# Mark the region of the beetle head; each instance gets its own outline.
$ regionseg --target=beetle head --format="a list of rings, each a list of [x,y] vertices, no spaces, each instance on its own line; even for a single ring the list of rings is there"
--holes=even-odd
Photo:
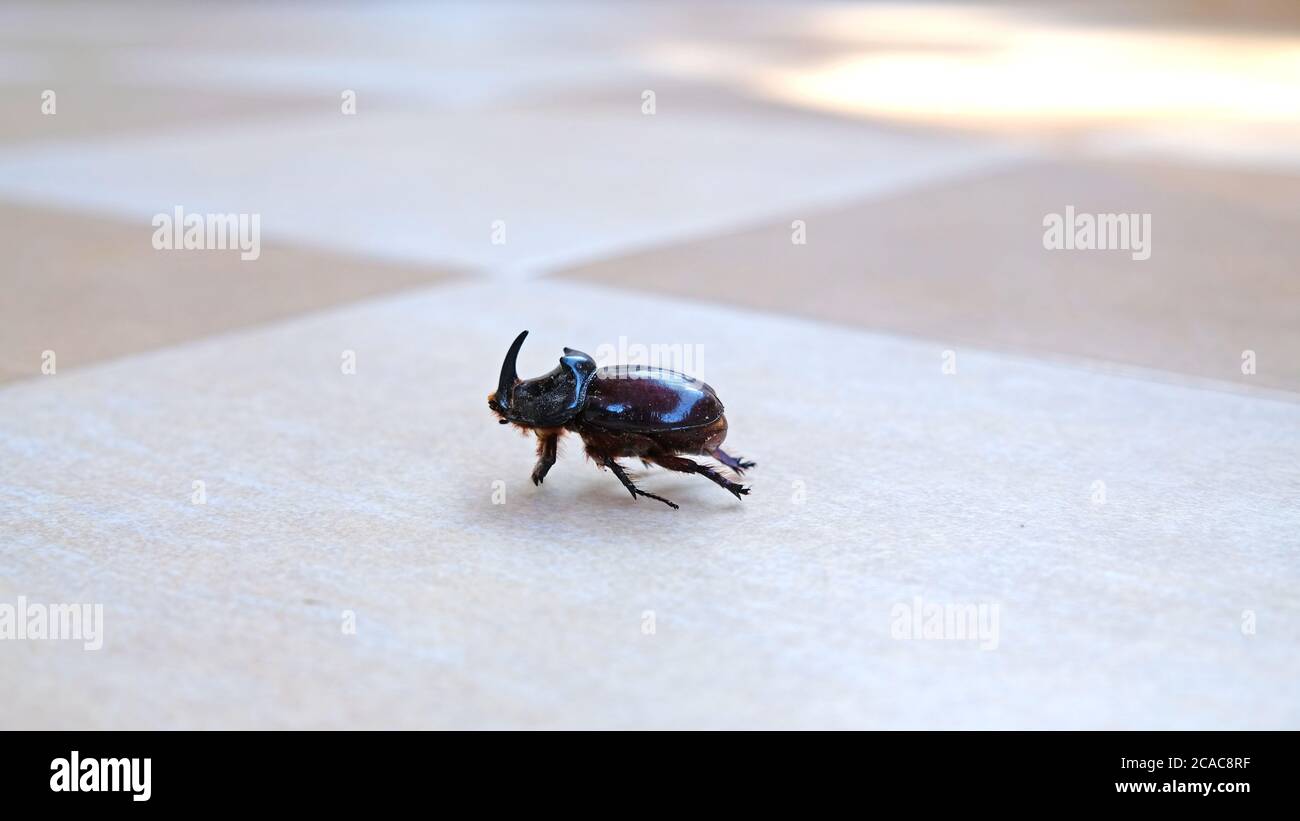
[[[488,398],[489,407],[499,416],[502,424],[513,423],[528,427],[558,427],[570,421],[582,408],[586,400],[588,385],[597,368],[595,361],[588,354],[566,347],[557,367],[545,375],[529,380],[519,380],[516,369],[517,356],[529,331],[523,331],[513,342],[502,364],[497,391]]]

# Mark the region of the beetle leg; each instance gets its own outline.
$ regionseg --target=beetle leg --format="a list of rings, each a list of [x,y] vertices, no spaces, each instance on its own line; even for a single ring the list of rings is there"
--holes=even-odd
[[[667,469],[687,473],[696,473],[705,477],[716,483],[733,494],[739,499],[749,493],[749,488],[728,479],[710,467],[687,458],[668,454],[655,454],[650,457],[654,462]]]
[[[538,454],[539,458],[531,476],[534,485],[540,485],[551,468],[555,464],[559,434],[555,433],[542,433],[538,432]]]
[[[637,496],[643,496],[660,501],[674,509],[679,509],[678,505],[664,498],[642,490],[635,485],[627,475],[621,466],[611,457],[606,456],[603,460],[603,464],[611,469],[616,476],[629,491],[635,500]]]
[[[738,474],[743,474],[744,470],[755,467],[756,463],[744,460],[743,457],[732,457],[720,448],[716,448],[709,452],[711,456],[731,469]]]

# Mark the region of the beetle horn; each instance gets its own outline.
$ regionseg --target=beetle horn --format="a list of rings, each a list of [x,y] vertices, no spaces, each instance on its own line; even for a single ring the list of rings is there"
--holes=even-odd
[[[507,353],[502,365],[496,397],[498,404],[503,408],[509,407],[510,395],[513,387],[518,378],[516,368],[517,356],[529,331],[525,330],[519,334],[512,344]]]

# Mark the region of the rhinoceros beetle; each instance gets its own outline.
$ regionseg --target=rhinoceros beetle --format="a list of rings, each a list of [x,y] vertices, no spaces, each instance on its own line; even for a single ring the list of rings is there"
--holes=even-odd
[[[559,438],[568,430],[581,436],[587,454],[599,467],[609,468],[635,499],[642,495],[677,509],[676,503],[638,488],[616,460],[622,457],[634,457],[673,471],[702,475],[740,498],[750,490],[715,470],[681,454],[709,455],[739,475],[755,464],[730,456],[720,448],[728,428],[721,401],[709,385],[678,372],[655,367],[625,366],[598,368],[592,356],[566,347],[557,367],[543,376],[520,381],[516,369],[517,357],[527,335],[526,329],[513,341],[502,364],[497,390],[488,396],[488,405],[502,424],[512,424],[537,436],[539,458],[530,478],[539,486],[555,462]]]

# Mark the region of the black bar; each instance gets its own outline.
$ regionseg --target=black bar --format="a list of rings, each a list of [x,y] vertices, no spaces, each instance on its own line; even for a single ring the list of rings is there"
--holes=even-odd
[[[26,804],[48,810],[116,808],[137,811],[171,808],[238,809],[266,803],[324,810],[398,799],[449,806],[468,799],[498,809],[511,802],[532,810],[587,801],[593,788],[628,792],[623,800],[638,804],[637,793],[653,792],[657,801],[694,792],[704,800],[745,803],[780,798],[821,802],[837,796],[868,806],[887,799],[905,799],[921,806],[1079,807],[1235,810],[1257,797],[1286,800],[1296,759],[1292,733],[1200,732],[968,732],[778,733],[624,733],[148,732],[6,733],[0,756],[0,778],[7,806]],[[55,791],[50,785],[67,786],[60,777],[74,750],[85,779],[123,771],[117,760],[137,758],[140,776],[149,758],[148,800],[136,800],[135,780],[117,792]]]

